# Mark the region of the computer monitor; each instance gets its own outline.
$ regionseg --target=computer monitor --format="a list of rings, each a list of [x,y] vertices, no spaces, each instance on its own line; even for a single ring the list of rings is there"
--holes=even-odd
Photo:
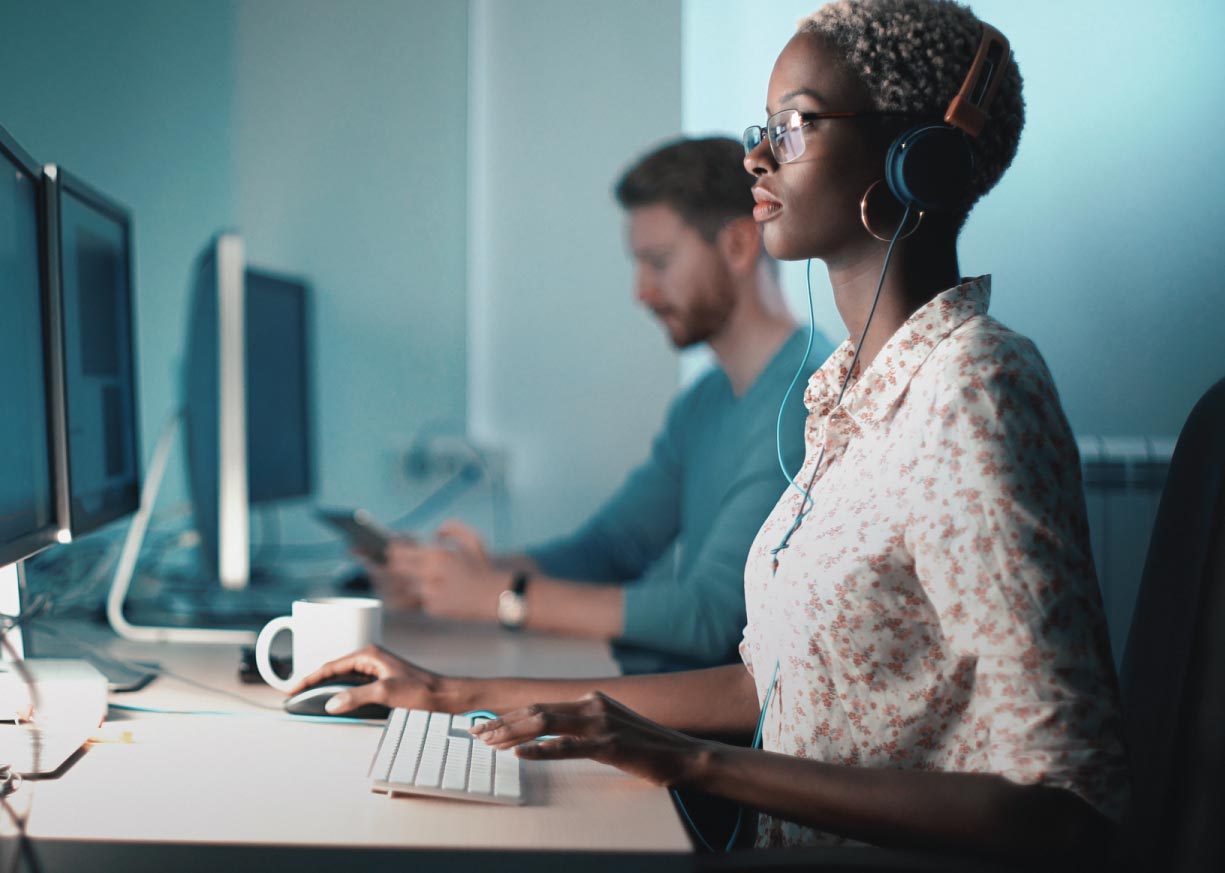
[[[41,167],[0,127],[0,359],[0,525],[0,613],[13,617],[21,612],[19,561],[54,543],[66,541],[66,487],[61,476],[63,453],[62,429],[56,404],[57,376],[44,218],[46,206]],[[7,635],[11,648],[20,654],[20,635],[18,629]]]
[[[139,434],[135,355],[132,237],[132,217],[127,209],[59,167],[46,167],[52,268],[50,273],[58,315],[63,371],[62,384],[66,435],[70,530],[77,538],[136,511],[140,496]]]
[[[313,489],[311,425],[308,289],[302,280],[246,268],[243,241],[235,234],[221,234],[201,254],[195,266],[183,384],[189,482],[203,566],[227,589],[246,588],[251,572],[249,510],[251,505],[310,495]]]

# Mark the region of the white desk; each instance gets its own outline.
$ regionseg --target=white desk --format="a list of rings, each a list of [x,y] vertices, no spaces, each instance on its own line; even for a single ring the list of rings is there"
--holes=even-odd
[[[90,869],[282,869],[352,869],[359,857],[361,869],[418,869],[432,861],[444,866],[542,868],[541,852],[582,855],[583,867],[687,868],[691,848],[666,791],[594,762],[523,763],[528,806],[510,807],[417,797],[390,798],[371,792],[366,775],[382,726],[304,722],[256,705],[279,706],[281,694],[265,686],[238,683],[236,647],[133,644],[110,638],[93,628],[80,631],[120,657],[158,661],[172,671],[249,698],[250,705],[162,676],[142,692],[112,696],[112,702],[167,709],[224,710],[230,715],[112,714],[99,736],[112,741],[91,744],[59,778],[23,785],[13,801],[32,804],[28,829],[44,869],[71,869],[88,862]],[[617,671],[604,646],[576,640],[514,634],[498,629],[402,620],[387,627],[388,648],[444,672],[478,675],[612,676]]]

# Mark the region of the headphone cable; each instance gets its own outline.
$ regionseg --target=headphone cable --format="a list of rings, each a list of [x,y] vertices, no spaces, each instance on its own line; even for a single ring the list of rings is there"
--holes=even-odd
[[[851,362],[842,383],[834,408],[840,406],[856,369],[864,343],[878,305],[893,252],[912,211],[912,204],[907,204],[902,217],[888,245],[873,300]],[[803,500],[791,524],[777,546],[771,549],[773,573],[778,571],[779,553],[787,548],[789,540],[813,505],[811,494],[825,454],[825,444],[823,443],[806,486],[801,490],[792,477],[788,475],[789,485],[801,491]],[[813,313],[810,258],[808,262],[807,277],[807,286],[809,303],[811,331],[815,331],[815,320]],[[781,465],[782,461],[781,442],[781,426],[782,408],[780,408],[779,426],[775,436]],[[783,409],[799,376],[799,370],[783,401]]]

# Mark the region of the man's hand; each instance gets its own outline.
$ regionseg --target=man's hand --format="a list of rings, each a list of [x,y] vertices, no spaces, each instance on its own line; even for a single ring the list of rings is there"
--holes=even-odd
[[[421,596],[417,580],[407,572],[411,562],[411,552],[419,547],[409,539],[395,538],[385,547],[383,561],[375,561],[364,555],[358,554],[376,592],[388,607],[395,610],[414,611],[421,608]]]
[[[395,538],[386,547],[383,561],[377,562],[360,555],[376,592],[390,609],[409,611],[422,610],[439,617],[468,620],[495,620],[497,595],[509,585],[504,573],[495,571],[480,534],[461,522],[450,520],[439,526],[432,543],[424,544],[409,538]]]
[[[370,646],[330,662],[298,681],[290,690],[291,695],[320,684],[336,676],[354,672],[374,676],[374,682],[355,687],[332,698],[326,706],[330,713],[340,714],[366,704],[379,704],[387,706],[423,709],[437,711],[445,704],[439,699],[444,677],[414,665],[377,646]]]
[[[684,784],[699,764],[707,744],[700,740],[664,727],[641,716],[597,690],[576,701],[551,704],[535,704],[506,714],[496,719],[477,723],[471,730],[475,737],[498,749],[515,748],[518,757],[542,760],[570,758],[589,758],[613,766],[657,784],[671,787]]]
[[[422,545],[399,539],[389,545],[385,563],[380,567],[371,567],[371,577],[379,594],[394,608],[419,608],[433,616],[458,620],[496,622],[498,595],[510,586],[511,574],[494,567],[487,554],[483,541],[475,531],[457,522],[449,522],[439,527],[434,544]]]

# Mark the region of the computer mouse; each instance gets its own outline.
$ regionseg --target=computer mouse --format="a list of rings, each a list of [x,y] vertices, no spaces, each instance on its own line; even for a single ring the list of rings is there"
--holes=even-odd
[[[390,711],[389,707],[379,704],[366,704],[344,713],[330,713],[324,707],[333,696],[365,683],[360,681],[329,681],[322,684],[311,687],[287,698],[283,703],[283,709],[288,713],[296,715],[325,716],[366,719],[386,719]]]

